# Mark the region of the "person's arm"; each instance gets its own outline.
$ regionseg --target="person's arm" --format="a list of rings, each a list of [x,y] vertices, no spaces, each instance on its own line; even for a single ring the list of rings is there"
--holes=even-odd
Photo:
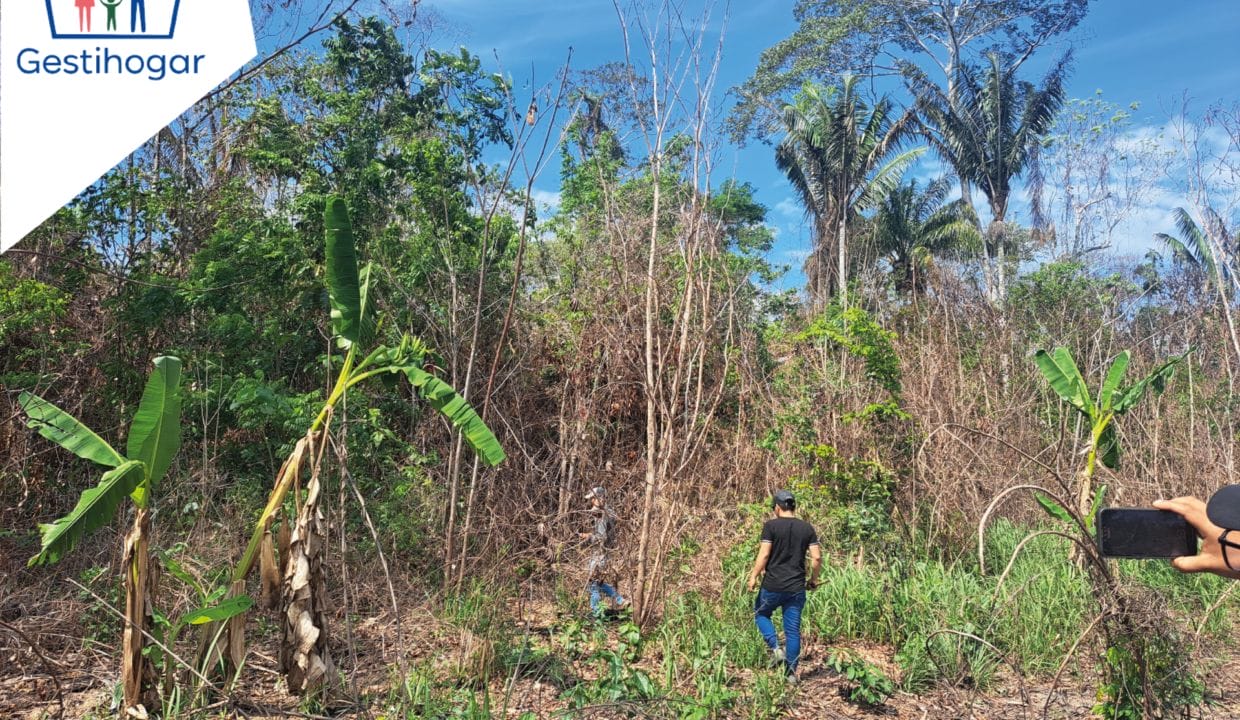
[[[760,575],[764,572],[771,553],[771,542],[764,537],[760,543],[759,551],[754,563],[748,580],[747,587],[749,591],[753,591],[757,589]]]
[[[1218,543],[1224,529],[1210,522],[1206,514],[1206,504],[1196,497],[1185,496],[1169,500],[1159,500],[1152,504],[1156,508],[1174,512],[1184,517],[1195,530],[1203,542],[1197,555],[1174,558],[1171,562],[1177,570],[1187,573],[1209,572],[1231,579],[1240,579],[1240,574],[1228,568],[1223,556],[1224,548]],[[1233,565],[1240,567],[1240,550],[1234,549],[1227,550]]]
[[[819,543],[815,540],[809,547],[810,565],[810,569],[807,582],[807,588],[812,589],[817,588],[819,574],[822,563],[822,555]]]
[[[594,524],[591,532],[579,532],[580,539],[584,541],[590,541],[592,544],[603,545],[606,537],[607,528],[604,524],[607,519],[603,517],[593,519]]]

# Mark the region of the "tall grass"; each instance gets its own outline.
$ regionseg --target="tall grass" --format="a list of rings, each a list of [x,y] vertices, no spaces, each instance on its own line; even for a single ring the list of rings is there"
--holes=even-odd
[[[860,641],[892,647],[904,690],[916,691],[938,681],[984,686],[992,682],[1000,665],[1009,664],[1024,675],[1048,675],[1056,671],[1065,655],[1098,611],[1084,574],[1068,561],[1068,541],[1054,536],[1040,536],[1026,545],[999,587],[998,575],[1029,530],[1000,520],[986,532],[987,555],[999,566],[986,575],[980,574],[973,548],[961,548],[955,557],[938,557],[914,537],[859,566],[850,559],[826,558],[819,588],[809,593],[804,618],[805,627],[827,643]],[[1194,621],[1218,602],[1228,583],[1214,576],[1184,576],[1160,561],[1124,561],[1119,564],[1121,576],[1159,592],[1180,617]],[[728,652],[741,667],[758,667],[762,662],[762,645],[752,626],[752,596],[740,586],[756,548],[749,542],[734,547],[725,559],[723,570],[729,576],[720,619],[728,628],[715,631],[720,642],[741,643]],[[1225,611],[1228,602],[1205,619],[1202,632],[1216,636],[1230,627]]]

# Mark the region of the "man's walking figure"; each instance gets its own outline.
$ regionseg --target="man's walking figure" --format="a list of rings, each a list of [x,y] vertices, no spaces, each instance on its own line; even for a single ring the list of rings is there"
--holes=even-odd
[[[748,590],[758,589],[758,578],[762,575],[761,587],[755,601],[755,623],[769,649],[772,664],[784,664],[786,675],[791,682],[796,682],[796,673],[800,652],[801,613],[806,602],[806,589],[816,587],[821,563],[821,551],[813,526],[796,516],[796,503],[793,494],[786,490],[778,490],[772,498],[774,517],[765,523],[762,530],[760,548],[748,581]],[[786,648],[781,650],[771,615],[777,609],[781,609]],[[805,559],[807,551],[812,562],[807,582]]]
[[[130,0],[131,6],[131,13],[130,17],[131,23],[131,33],[135,33],[140,20],[141,30],[142,34],[146,32],[145,10],[145,0]]]

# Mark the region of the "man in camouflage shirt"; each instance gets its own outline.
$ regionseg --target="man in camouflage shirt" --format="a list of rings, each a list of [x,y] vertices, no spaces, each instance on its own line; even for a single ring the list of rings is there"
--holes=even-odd
[[[603,613],[600,593],[608,596],[617,608],[623,607],[626,602],[613,586],[605,581],[609,575],[609,552],[615,548],[615,516],[606,503],[606,490],[600,486],[591,489],[584,497],[591,503],[590,510],[594,523],[592,532],[580,533],[580,538],[588,543],[590,554],[587,562],[588,584],[591,611],[597,617],[602,617]]]

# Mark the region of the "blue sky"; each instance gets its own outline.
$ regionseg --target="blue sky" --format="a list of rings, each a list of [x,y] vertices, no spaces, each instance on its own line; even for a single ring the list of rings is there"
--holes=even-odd
[[[1198,111],[1215,100],[1240,101],[1240,3],[1235,0],[1095,0],[1086,19],[1069,37],[1077,49],[1068,88],[1069,97],[1087,98],[1100,89],[1104,98],[1120,104],[1141,103],[1131,119],[1135,127],[1154,130],[1167,124],[1171,105],[1187,91]],[[444,49],[463,44],[514,78],[519,89],[532,72],[537,85],[547,82],[563,62],[569,47],[573,47],[573,68],[584,69],[622,58],[622,40],[612,0],[571,0],[546,2],[477,0],[428,0],[425,5],[437,19],[433,42]],[[721,176],[732,175],[757,187],[759,199],[771,209],[767,220],[777,229],[777,244],[769,259],[797,267],[809,243],[801,211],[773,162],[771,148],[753,143],[743,148],[727,147],[719,164]],[[752,72],[761,51],[790,34],[795,27],[791,0],[759,0],[734,3],[724,26],[721,4],[715,4],[713,27],[724,27],[725,37],[718,92],[742,82]],[[1115,248],[1120,253],[1138,254],[1150,246],[1149,233],[1170,228],[1133,229]],[[1137,225],[1157,224],[1179,200],[1170,190],[1156,199]],[[540,196],[553,201],[558,174],[552,166],[539,181]],[[1063,42],[1027,68],[1036,76],[1053,55],[1068,47]],[[799,282],[799,271],[788,277],[790,284]]]

